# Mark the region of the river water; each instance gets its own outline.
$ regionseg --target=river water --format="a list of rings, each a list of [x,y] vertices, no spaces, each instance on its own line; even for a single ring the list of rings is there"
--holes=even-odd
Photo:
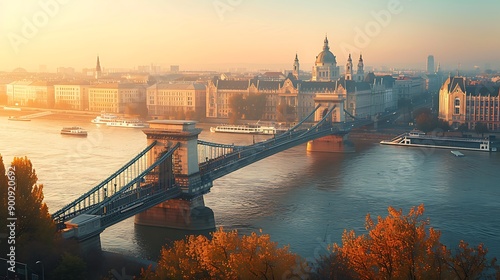
[[[261,229],[281,245],[289,245],[292,251],[310,259],[324,252],[327,243],[340,242],[343,229],[353,229],[358,233],[364,233],[364,222],[366,214],[386,216],[388,205],[408,212],[409,208],[423,203],[426,209],[425,214],[432,226],[442,232],[441,241],[449,246],[456,247],[461,239],[473,245],[483,242],[493,256],[500,257],[500,153],[464,152],[465,157],[455,157],[447,150],[386,146],[368,142],[355,142],[357,152],[348,154],[322,153],[308,153],[304,144],[260,161],[215,181],[211,192],[205,196],[205,204],[214,211],[216,226],[246,234]],[[91,124],[90,119],[34,119],[29,122],[14,122],[0,117],[0,152],[6,164],[15,156],[28,156],[35,168],[51,213],[72,201],[118,169],[146,146],[146,137],[140,129],[115,128]],[[155,260],[163,243],[184,237],[182,231],[134,225],[131,218],[105,230],[101,235],[101,243],[104,250]],[[209,126],[198,125],[204,129],[199,139],[222,143],[251,144],[254,139],[249,135],[215,134],[209,132]],[[59,135],[62,126],[80,125],[90,131],[87,139]],[[265,136],[256,136],[255,141],[263,140]]]

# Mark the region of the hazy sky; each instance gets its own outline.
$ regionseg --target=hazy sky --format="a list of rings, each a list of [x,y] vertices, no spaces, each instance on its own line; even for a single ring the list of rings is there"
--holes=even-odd
[[[337,64],[345,65],[348,52],[352,52],[356,62],[361,51],[367,65],[376,66],[425,68],[427,57],[431,53],[444,69],[455,69],[460,62],[462,68],[476,66],[483,68],[489,64],[491,68],[500,68],[500,25],[498,20],[500,1],[496,0],[342,0],[299,1],[295,0],[136,0],[0,0],[0,70],[9,71],[19,66],[34,71],[43,63],[52,72],[59,66],[72,67],[79,71],[84,67],[95,67],[96,55],[100,56],[102,68],[136,67],[153,63],[167,67],[172,64],[179,64],[182,69],[221,70],[225,67],[266,68],[277,70],[290,69],[297,51],[302,69],[310,70],[316,56],[322,49],[324,37],[328,35],[331,50],[337,57]]]

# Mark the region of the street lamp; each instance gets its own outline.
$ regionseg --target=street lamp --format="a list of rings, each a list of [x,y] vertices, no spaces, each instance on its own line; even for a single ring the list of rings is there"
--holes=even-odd
[[[41,264],[42,268],[42,280],[44,280],[44,266],[42,262],[43,261],[36,261],[36,264]]]

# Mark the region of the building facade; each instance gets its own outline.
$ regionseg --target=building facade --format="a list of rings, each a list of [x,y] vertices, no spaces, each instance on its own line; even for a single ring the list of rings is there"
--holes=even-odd
[[[394,79],[390,77],[375,77],[372,72],[369,80],[365,80],[364,63],[361,54],[355,72],[350,54],[346,66],[346,73],[345,77],[340,78],[335,56],[329,50],[328,39],[325,38],[323,50],[316,58],[311,81],[304,81],[297,78],[300,73],[298,55],[296,54],[292,68],[285,80],[265,80],[257,78],[242,80],[214,78],[208,82],[206,93],[206,118],[228,119],[231,115],[230,99],[240,94],[243,98],[251,94],[263,94],[266,100],[264,112],[260,120],[279,121],[297,121],[303,119],[313,111],[319,99],[332,100],[328,95],[335,96],[336,103],[344,106],[337,112],[348,113],[350,119],[355,118],[369,118],[377,114],[396,107],[397,99],[393,90]],[[321,94],[321,98],[315,98]],[[339,117],[335,119],[345,119]]]
[[[54,98],[54,87],[52,82],[42,81],[15,81],[6,85],[6,90],[8,102],[9,105],[29,106],[38,107],[52,108],[54,105],[55,96]]]
[[[132,108],[146,103],[146,89],[144,85],[130,84],[111,83],[109,84],[101,84],[90,86],[88,90],[89,108],[90,111],[96,111],[112,113],[126,113]]]
[[[193,114],[204,117],[206,114],[206,86],[199,83],[194,83],[158,83],[148,87],[147,90],[147,104],[149,115],[154,117],[175,118],[179,118]]]
[[[439,118],[447,122],[453,127],[457,127],[464,124],[470,129],[474,129],[478,123],[483,123],[492,131],[496,131],[500,130],[499,88],[482,85],[470,85],[469,81],[465,77],[457,76],[455,77],[449,77],[442,86],[439,92]]]
[[[404,99],[413,100],[417,99],[423,95],[426,91],[426,82],[424,78],[419,77],[399,76],[396,80],[395,78],[393,91],[397,95],[398,99]]]
[[[80,110],[89,110],[89,100],[88,96],[89,82],[80,82],[78,83],[72,83],[58,84],[54,85],[55,104],[54,105],[55,108],[67,109]]]

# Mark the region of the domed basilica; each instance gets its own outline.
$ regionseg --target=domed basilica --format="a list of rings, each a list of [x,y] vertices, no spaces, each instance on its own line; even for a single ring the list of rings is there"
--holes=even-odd
[[[330,50],[328,43],[328,39],[329,38],[325,37],[323,51],[319,53],[316,57],[315,65],[313,66],[312,73],[312,81],[332,81],[340,78],[339,69],[337,65],[336,57]]]

